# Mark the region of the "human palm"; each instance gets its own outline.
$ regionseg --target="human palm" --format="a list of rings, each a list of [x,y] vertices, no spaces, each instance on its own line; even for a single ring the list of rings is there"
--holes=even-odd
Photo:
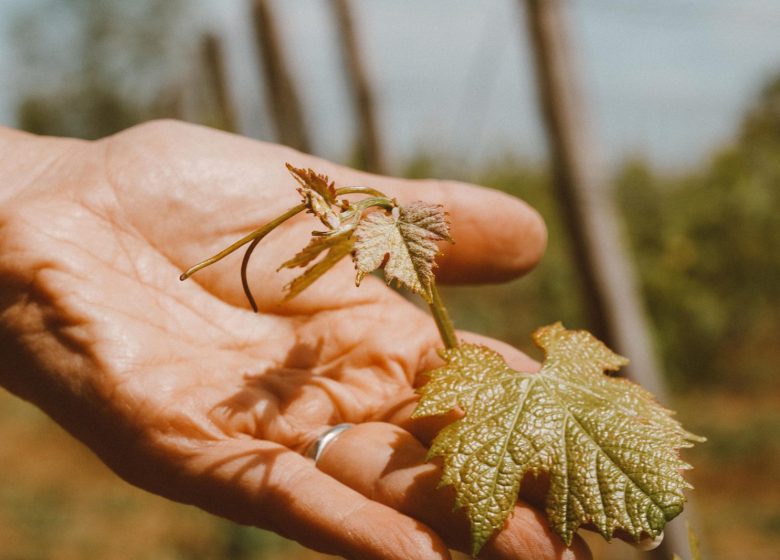
[[[409,421],[419,375],[438,365],[435,349],[441,345],[432,319],[375,278],[367,278],[358,290],[348,261],[292,301],[282,302],[282,287],[296,272],[274,270],[305,244],[313,223],[302,215],[274,231],[257,249],[248,275],[261,313],[250,312],[238,282],[236,255],[181,284],[179,272],[298,203],[284,161],[328,174],[340,185],[369,184],[403,200],[442,202],[450,210],[456,244],[441,257],[440,279],[486,281],[512,277],[533,265],[544,247],[544,229],[535,213],[520,202],[484,189],[442,182],[405,182],[360,174],[281,147],[174,123],[153,123],[95,143],[37,138],[4,130],[0,146],[8,156],[0,167],[0,353],[0,384],[36,404],[96,452],[119,475],[138,486],[243,523],[270,529],[316,549],[355,558],[447,558],[447,548],[469,549],[464,515],[452,511],[452,495],[436,488],[440,467],[425,461],[425,445],[440,423]],[[570,554],[536,510],[520,503],[505,529],[483,549],[485,558],[560,558]],[[325,429],[342,421],[357,424],[329,446],[317,465],[301,454]],[[517,352],[501,347],[515,363],[529,360]]]

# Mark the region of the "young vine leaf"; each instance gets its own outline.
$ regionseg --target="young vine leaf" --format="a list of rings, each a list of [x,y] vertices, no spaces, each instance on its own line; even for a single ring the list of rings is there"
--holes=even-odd
[[[323,251],[328,250],[327,254],[315,264],[310,267],[302,274],[287,284],[285,288],[286,292],[285,299],[293,298],[333,267],[340,260],[351,253],[354,245],[353,232],[349,230],[341,233],[313,237],[308,245],[292,258],[281,265],[278,269],[300,267],[305,266],[318,257]]]
[[[359,285],[364,276],[382,267],[388,284],[394,280],[423,297],[428,303],[432,302],[432,289],[434,278],[435,257],[439,251],[435,241],[451,241],[445,212],[441,206],[420,202],[413,202],[406,206],[394,208],[390,213],[382,211],[372,212],[362,219],[355,229],[354,259],[357,271],[356,283]]]
[[[465,508],[471,523],[473,554],[477,553],[494,532],[501,529],[516,502],[522,478],[527,473],[547,472],[550,480],[545,509],[552,527],[568,545],[580,524],[592,524],[608,541],[619,528],[638,540],[645,534],[655,537],[661,533],[666,522],[681,512],[684,501],[683,490],[690,487],[680,472],[690,467],[678,457],[678,450],[702,439],[687,432],[647,391],[628,381],[603,374],[618,369],[628,362],[585,331],[569,331],[559,323],[538,329],[534,334],[535,342],[547,355],[539,373],[527,373],[511,369],[499,354],[482,346],[465,344],[440,352],[448,364],[430,373],[429,382],[420,389],[421,399],[412,417],[442,414],[458,406],[466,415],[443,429],[434,440],[428,456],[443,456],[444,468],[441,484],[454,486],[457,506]]]
[[[287,162],[287,169],[299,184],[298,190],[308,211],[315,215],[325,225],[332,229],[337,228],[340,224],[339,216],[333,206],[337,205],[337,199],[335,183],[329,181],[328,177],[317,173],[311,169],[298,169]]]

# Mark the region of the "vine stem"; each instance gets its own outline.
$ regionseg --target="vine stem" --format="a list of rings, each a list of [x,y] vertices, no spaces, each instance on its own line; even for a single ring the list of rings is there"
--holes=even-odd
[[[278,217],[272,221],[264,225],[240,239],[215,255],[193,266],[180,275],[180,280],[185,280],[200,270],[209,266],[217,262],[251,241],[256,243],[281,224],[307,208],[305,204],[299,204]]]
[[[441,338],[446,348],[450,349],[458,347],[459,345],[454,326],[444,305],[435,282],[431,283],[431,292],[432,300],[429,304],[429,308],[433,317]]]
[[[336,189],[336,196],[342,196],[348,194],[362,194],[371,195],[377,197],[387,198],[387,195],[377,190],[370,187],[358,186],[350,186]]]

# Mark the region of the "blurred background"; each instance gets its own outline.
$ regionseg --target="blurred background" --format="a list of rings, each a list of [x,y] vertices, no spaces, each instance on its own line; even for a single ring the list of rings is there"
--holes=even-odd
[[[683,454],[693,464],[690,523],[699,536],[705,559],[771,558],[780,548],[780,220],[780,3],[773,0],[657,0],[643,3],[614,0],[427,0],[423,2],[375,0],[0,0],[0,123],[39,133],[96,139],[155,117],[177,118],[265,140],[278,141],[345,164],[400,176],[456,178],[491,186],[526,199],[544,214],[551,234],[545,261],[529,277],[498,287],[448,288],[444,294],[458,327],[493,335],[536,355],[528,335],[537,326],[561,319],[568,327],[591,328],[635,361],[629,374],[659,394],[690,430],[710,440]],[[0,560],[79,559],[322,558],[271,534],[235,525],[125,485],[38,410],[0,391]],[[670,558],[672,551],[687,555],[679,527],[663,552],[638,554],[620,543],[606,546],[591,538],[597,558]]]

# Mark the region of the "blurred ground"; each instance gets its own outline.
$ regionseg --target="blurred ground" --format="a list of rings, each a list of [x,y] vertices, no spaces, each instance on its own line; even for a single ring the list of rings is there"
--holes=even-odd
[[[118,479],[82,446],[34,408],[2,392],[0,396],[0,514],[0,560],[135,560],[142,558],[157,560],[189,560],[227,558],[236,560],[329,559],[261,530],[237,526],[190,507],[180,505],[136,489]],[[736,558],[771,558],[780,548],[780,492],[776,481],[780,466],[780,395],[739,397],[715,391],[675,399],[682,421],[697,433],[706,433],[710,441],[684,454],[696,467],[691,473],[697,509],[694,525],[710,560],[728,560]],[[600,560],[625,559],[633,550],[621,543],[604,547],[599,537],[587,537]]]
[[[319,559],[326,558],[267,532],[235,525],[188,506],[180,505],[132,487],[114,475],[85,448],[35,408],[1,391],[0,399],[0,560],[130,560],[263,559]]]

